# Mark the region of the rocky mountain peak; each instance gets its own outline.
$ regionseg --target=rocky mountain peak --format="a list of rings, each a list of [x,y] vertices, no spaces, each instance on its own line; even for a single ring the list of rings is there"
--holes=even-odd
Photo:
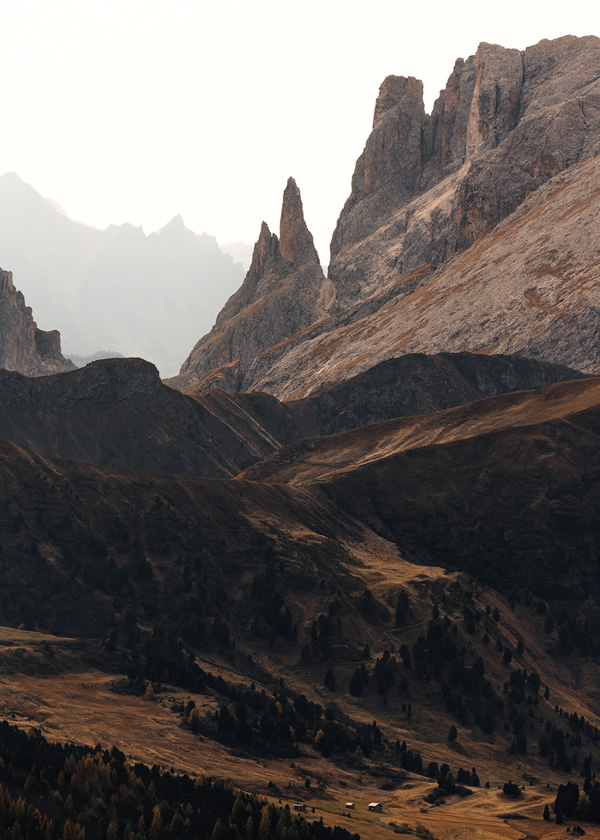
[[[405,103],[412,101],[417,105],[416,112],[420,116],[419,100],[423,101],[423,83],[413,77],[407,77],[390,75],[381,83],[379,94],[376,102],[373,121],[373,129],[385,113],[392,109],[400,107],[405,107]]]
[[[328,295],[326,291],[329,286],[323,274],[312,236],[305,222],[300,192],[294,179],[290,177],[283,195],[279,239],[263,221],[253,253],[251,266],[240,289],[231,297],[218,316],[213,330],[199,341],[182,367],[179,376],[169,381],[176,387],[184,388],[202,380],[219,383],[221,387],[243,388],[245,373],[261,352],[301,331],[324,314]],[[230,373],[235,370],[233,384]]]
[[[547,180],[576,163],[587,160],[600,152],[600,39],[567,37],[543,42],[521,51],[483,42],[470,58],[457,60],[446,86],[434,104],[431,115],[424,114],[421,83],[416,79],[391,76],[383,81],[375,109],[373,129],[356,164],[351,193],[341,213],[331,244],[330,278],[336,283],[337,307],[342,308],[371,296],[384,282],[398,282],[406,272],[423,265],[437,265],[489,232]]]
[[[299,396],[323,381],[342,379],[378,360],[413,351],[519,352],[591,371],[599,369],[593,341],[579,341],[575,336],[596,334],[598,306],[587,278],[597,275],[596,237],[586,232],[593,224],[596,196],[592,189],[600,159],[600,39],[567,37],[537,44],[522,51],[483,42],[473,56],[458,59],[429,116],[424,109],[422,83],[414,77],[389,76],[383,81],[374,110],[373,129],[356,164],[351,190],[333,235],[328,280],[320,278],[312,244],[303,219],[301,200],[295,181],[289,181],[284,197],[280,240],[263,228],[251,269],[242,288],[223,309],[211,339],[182,369],[210,387],[225,380],[231,388],[264,390],[278,395]],[[230,346],[232,318],[238,319],[235,342]],[[518,226],[507,223],[523,209]],[[556,213],[545,203],[552,194]]]
[[[319,263],[318,255],[314,246],[313,238],[305,222],[300,191],[294,179],[290,177],[284,192],[280,222],[279,252],[282,259],[292,263],[301,262],[307,264],[313,262]]]
[[[271,233],[267,223],[264,220],[261,225],[260,234],[254,247],[251,266],[247,275],[258,278],[266,271],[266,269],[277,262],[279,255],[279,245],[277,235]]]

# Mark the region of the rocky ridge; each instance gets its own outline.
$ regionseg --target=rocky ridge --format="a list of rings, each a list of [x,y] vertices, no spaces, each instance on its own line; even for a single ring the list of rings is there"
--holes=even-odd
[[[256,357],[319,319],[326,311],[332,285],[325,279],[313,241],[304,219],[300,192],[294,180],[290,177],[283,196],[279,239],[264,221],[254,250],[251,266],[240,289],[231,297],[219,315],[211,332],[199,341],[182,367],[179,375],[168,383],[183,389],[208,373],[213,387],[225,387],[231,390],[242,390],[246,372]]]
[[[0,368],[17,371],[32,376],[41,376],[51,373],[72,370],[75,366],[61,355],[60,335],[57,330],[45,331],[38,328],[33,318],[31,308],[26,306],[23,294],[14,287],[12,272],[0,269]]]
[[[249,414],[237,417],[186,396],[163,385],[155,366],[141,359],[112,359],[98,361],[69,373],[31,379],[14,372],[0,370],[0,437],[46,454],[111,467],[160,473],[228,478],[273,451],[281,443]],[[295,436],[282,434],[282,442],[293,440]]]
[[[336,306],[342,308],[373,293],[382,284],[398,279],[421,264],[439,264],[488,233],[546,181],[576,163],[587,160],[600,153],[600,39],[567,37],[542,42],[521,52],[482,42],[474,56],[458,61],[430,116],[424,112],[421,81],[391,76],[383,82],[375,109],[372,133],[355,167],[351,194],[342,210],[331,244],[330,276],[336,284]]]
[[[344,380],[387,358],[415,352],[470,351],[531,356],[594,373],[600,366],[596,345],[598,303],[595,282],[600,261],[594,230],[600,196],[596,192],[600,133],[600,39],[567,36],[518,51],[484,43],[467,61],[459,59],[430,116],[424,113],[421,82],[413,78],[387,77],[375,106],[373,129],[356,167],[349,196],[333,237],[329,279],[320,316],[266,345],[265,320],[261,301],[245,312],[244,332],[250,349],[243,362],[235,345],[226,356],[215,357],[206,339],[198,344],[173,386],[267,391],[283,399],[299,398],[318,391],[322,383]],[[217,324],[224,330],[229,313],[224,309]],[[278,322],[284,322],[286,301],[282,298]]]
[[[283,402],[293,416],[304,437],[316,437],[332,435],[399,417],[427,415],[489,397],[511,392],[536,390],[558,382],[583,378],[583,374],[570,368],[513,356],[464,353],[441,353],[432,355],[409,354],[383,361],[362,373],[331,385],[324,385],[312,396]]]
[[[582,377],[577,371],[523,359],[458,354],[441,354],[437,356],[411,355],[385,362],[360,375],[303,400],[283,402],[268,394],[259,392],[236,394],[216,389],[188,396],[164,386],[154,365],[139,359],[100,360],[66,374],[28,378],[12,371],[0,370],[0,437],[50,456],[68,458],[108,467],[171,474],[229,478],[301,438],[333,434],[394,417],[425,414],[508,391],[536,389],[555,382]]]

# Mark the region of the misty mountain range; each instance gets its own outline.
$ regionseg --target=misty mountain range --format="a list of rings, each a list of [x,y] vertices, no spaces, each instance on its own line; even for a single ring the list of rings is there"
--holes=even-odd
[[[244,266],[220,249],[215,238],[204,233],[199,235],[186,228],[180,216],[176,217],[158,232],[146,235],[141,228],[129,224],[111,225],[104,231],[70,220],[54,202],[44,198],[12,172],[0,177],[0,254],[2,266],[11,270],[41,328],[48,324],[60,331],[65,355],[87,356],[100,351],[115,351],[126,356],[140,356],[155,363],[163,375],[173,375],[198,337],[211,329],[216,314],[243,280]],[[232,248],[236,260],[246,260],[243,243],[236,243]]]

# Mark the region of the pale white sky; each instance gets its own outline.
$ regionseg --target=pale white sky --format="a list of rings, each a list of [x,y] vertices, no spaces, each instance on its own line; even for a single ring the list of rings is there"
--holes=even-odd
[[[377,90],[387,74],[412,75],[424,81],[427,110],[445,83],[457,57],[468,57],[482,40],[517,48],[566,34],[600,34],[599,2],[514,2],[456,2],[384,0],[51,0],[0,0],[1,22],[0,74],[2,78],[0,172],[13,171],[44,195],[58,201],[70,217],[98,227],[129,221],[151,233],[180,213],[190,229],[215,235],[221,244],[239,240],[255,243],[262,219],[278,232],[281,198],[287,178],[293,174],[302,192],[306,218],[324,263],[328,262],[331,233],[348,192],[355,161],[368,137]]]

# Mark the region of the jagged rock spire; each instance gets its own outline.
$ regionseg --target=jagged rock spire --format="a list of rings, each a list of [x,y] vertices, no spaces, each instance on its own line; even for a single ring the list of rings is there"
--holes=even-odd
[[[314,244],[312,235],[308,229],[305,222],[300,191],[294,179],[290,177],[284,192],[280,222],[279,252],[282,259],[288,262],[318,263],[319,259]]]
[[[176,387],[186,387],[195,382],[204,381],[206,387],[249,387],[261,354],[268,348],[288,340],[325,314],[331,285],[324,277],[312,236],[305,222],[300,192],[294,178],[289,178],[283,197],[279,239],[264,221],[253,252],[252,262],[242,286],[229,300],[218,316],[213,330],[199,341],[182,367],[180,376],[170,381]]]

